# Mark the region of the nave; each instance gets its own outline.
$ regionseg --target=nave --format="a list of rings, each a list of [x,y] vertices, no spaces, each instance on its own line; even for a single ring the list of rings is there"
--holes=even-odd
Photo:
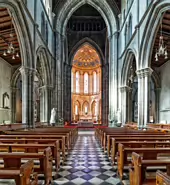
[[[94,132],[89,132],[83,131],[85,132],[79,132],[79,135],[77,140],[73,149],[68,156],[64,164],[59,171],[57,178],[54,182],[55,182],[55,185],[61,184],[68,185],[80,185],[78,184],[87,185],[93,185],[91,184],[97,185],[101,184],[102,185],[119,185],[121,184],[119,179],[117,175],[116,169],[113,168],[109,160],[107,155],[103,153],[103,151],[94,136]]]

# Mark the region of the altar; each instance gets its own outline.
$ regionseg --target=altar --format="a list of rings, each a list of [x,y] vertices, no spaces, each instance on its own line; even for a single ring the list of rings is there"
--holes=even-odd
[[[93,122],[92,121],[88,121],[82,120],[84,121],[78,121],[78,126],[81,127],[93,127]]]

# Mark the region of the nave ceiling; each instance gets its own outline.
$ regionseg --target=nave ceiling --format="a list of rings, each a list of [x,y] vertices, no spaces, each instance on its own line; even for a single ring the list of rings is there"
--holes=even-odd
[[[0,8],[0,57],[1,57],[5,60],[12,65],[17,65],[21,63],[21,58],[16,56],[17,52],[20,56],[19,42],[18,41],[17,35],[15,29],[13,25],[13,21],[14,21],[12,16],[8,10],[7,8]],[[12,43],[14,50],[12,49],[11,53],[8,53],[7,50],[8,46]],[[5,51],[6,55],[5,57],[4,53]],[[14,55],[15,59],[13,57]]]

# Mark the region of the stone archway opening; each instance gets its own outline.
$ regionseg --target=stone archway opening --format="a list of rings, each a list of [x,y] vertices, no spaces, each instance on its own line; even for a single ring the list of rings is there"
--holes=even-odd
[[[22,80],[20,71],[18,70],[20,65],[22,65],[23,59],[21,55],[19,39],[18,38],[16,27],[15,19],[13,14],[11,10],[3,5],[3,8],[0,3],[0,59],[0,76],[1,74],[0,82],[1,86],[0,95],[0,103],[1,107],[0,112],[0,123],[22,123],[22,101],[23,103],[22,96]]]
[[[64,82],[64,94],[63,98],[65,103],[63,105],[63,114],[64,120],[69,121],[69,120],[74,121],[73,109],[74,110],[72,98],[73,83],[70,79],[75,79],[81,77],[81,84],[88,86],[84,92],[83,88],[81,93],[94,95],[92,100],[88,99],[89,105],[89,110],[90,110],[86,116],[86,119],[89,115],[89,120],[104,125],[108,125],[109,105],[109,62],[110,58],[108,57],[109,49],[109,42],[105,42],[108,41],[108,32],[105,21],[100,13],[95,8],[88,4],[84,4],[76,10],[72,15],[68,21],[66,33],[67,37],[66,42],[66,46],[68,54],[68,64],[64,62],[64,74],[63,78]],[[95,94],[100,90],[99,96],[101,97],[96,102],[96,114],[92,116],[92,103],[95,99]],[[76,73],[77,68],[82,68],[80,71]],[[72,72],[75,71],[74,78],[72,78]],[[94,84],[92,81],[94,77],[96,79]],[[82,102],[81,104],[81,111],[82,109]],[[79,58],[77,58],[77,52]],[[83,60],[82,55],[84,58]],[[80,119],[83,120],[83,118]]]
[[[71,98],[72,104],[72,122],[76,123],[79,122],[92,122],[96,124],[101,124],[101,102],[100,104],[102,97],[102,88],[101,77],[102,79],[101,70],[101,61],[99,55],[95,49],[90,44],[86,43],[85,43],[77,50],[74,56],[72,63],[72,75],[71,80],[72,100]]]

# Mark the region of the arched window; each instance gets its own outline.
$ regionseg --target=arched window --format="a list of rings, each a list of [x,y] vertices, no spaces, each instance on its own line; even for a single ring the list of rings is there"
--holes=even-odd
[[[45,19],[44,12],[42,12],[41,15],[41,32],[43,39],[45,36]]]
[[[124,32],[125,36],[125,48],[127,44],[127,43],[128,39],[127,41],[128,37],[127,39],[128,34],[127,36],[128,27],[127,29],[127,25],[126,23],[125,30],[125,34]]]
[[[76,73],[76,93],[79,93],[80,91],[80,78],[78,70]]]
[[[76,105],[75,108],[75,115],[78,115],[78,105]]]
[[[93,92],[96,93],[97,91],[97,75],[95,71],[93,73]]]
[[[48,45],[48,22],[46,20],[45,31],[45,36],[46,42]]]
[[[128,34],[129,32],[128,39],[130,40],[132,36],[132,16],[130,14],[129,21],[129,27]]]
[[[88,93],[88,73],[85,73],[84,76],[84,93]]]

